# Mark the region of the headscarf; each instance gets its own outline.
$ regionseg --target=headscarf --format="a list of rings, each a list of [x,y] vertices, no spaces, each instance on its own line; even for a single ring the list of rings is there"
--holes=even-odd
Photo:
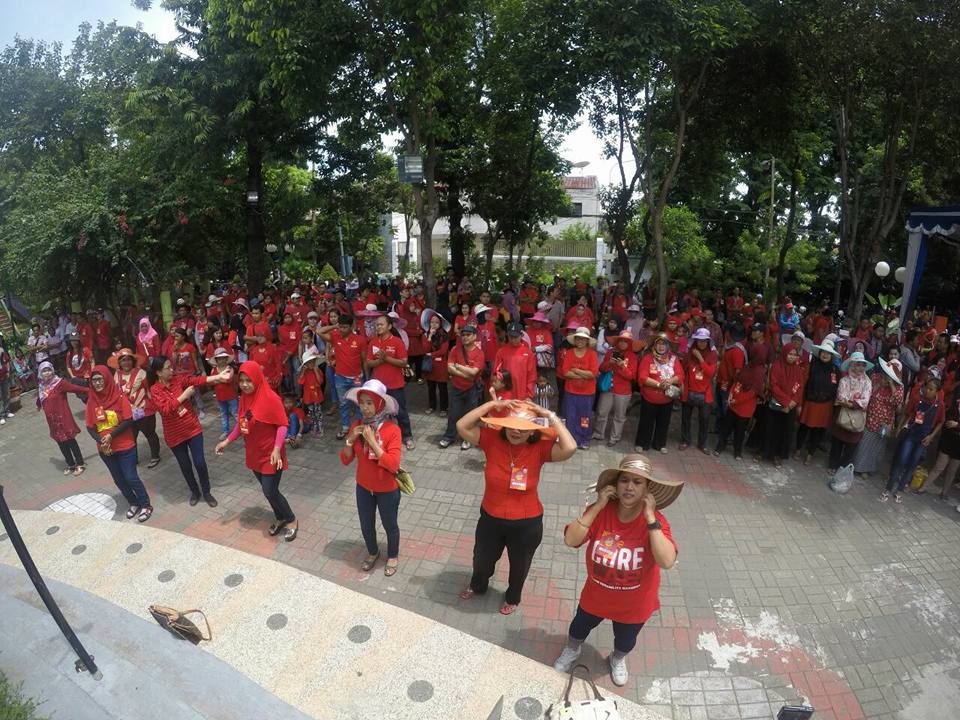
[[[247,376],[253,384],[255,390],[249,394],[241,392],[239,396],[239,406],[238,417],[245,418],[249,412],[253,419],[257,422],[278,426],[287,426],[289,422],[287,414],[280,398],[265,379],[261,365],[254,361],[246,361],[240,365],[239,372]]]
[[[857,396],[863,404],[862,407],[866,407],[866,402],[868,401],[872,391],[872,382],[864,369],[857,377],[851,372],[843,377],[840,382],[838,388],[837,399],[841,401],[848,402]],[[856,363],[852,363],[851,368]]]
[[[839,374],[834,364],[834,359],[833,355],[825,362],[820,359],[820,352],[813,351],[809,366],[809,376],[805,388],[804,397],[814,402],[824,402],[835,399],[837,380]]]
[[[62,380],[56,373],[52,364],[47,361],[42,361],[38,367],[38,407],[42,406],[46,399],[52,391]],[[50,368],[54,373],[50,380],[46,381],[42,379],[42,373],[46,368]]]
[[[152,342],[154,338],[158,338],[158,332],[153,327],[149,318],[145,316],[140,319],[138,325],[138,339],[142,344],[146,345]],[[146,333],[140,331],[140,328],[144,323],[149,327]]]
[[[769,354],[769,346],[765,343],[755,345],[749,356],[749,364],[737,375],[737,381],[745,390],[750,391],[759,396],[765,391],[766,367]]]
[[[100,409],[104,411],[113,410],[120,417],[123,403],[130,404],[121,391],[114,378],[111,370],[106,365],[97,365],[92,369],[91,376],[99,374],[103,377],[104,387],[101,392],[97,392],[91,385],[89,389],[86,407],[85,419],[87,427],[96,427],[98,421],[97,416]]]
[[[374,415],[368,419],[361,415],[361,425],[371,425],[377,431],[380,426],[388,417],[386,410],[387,404],[385,400],[374,392],[367,390],[359,390],[358,396],[361,394],[373,400],[376,411]]]
[[[771,369],[771,380],[776,376],[778,386],[786,389],[791,396],[796,397],[803,385],[805,372],[805,367],[799,362],[800,350],[789,344],[781,348],[780,356]],[[792,350],[799,357],[795,362],[789,363],[787,357]]]

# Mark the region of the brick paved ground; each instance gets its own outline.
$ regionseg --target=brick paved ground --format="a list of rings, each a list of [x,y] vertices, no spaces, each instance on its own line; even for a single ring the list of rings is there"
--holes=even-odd
[[[621,692],[680,720],[769,717],[782,700],[809,699],[822,719],[947,717],[960,699],[960,582],[957,555],[960,513],[930,497],[911,497],[902,505],[878,503],[879,479],[858,482],[849,495],[839,496],[827,489],[824,469],[787,463],[782,471],[727,456],[716,460],[691,449],[679,454],[673,432],[670,454],[653,458],[658,472],[687,480],[681,500],[666,511],[681,549],[678,567],[664,576],[661,611],[643,631],[636,651],[630,656],[631,683]],[[580,555],[562,545],[562,525],[579,511],[586,498],[583,488],[631,446],[580,451],[567,463],[547,466],[540,486],[545,507],[545,538],[534,563],[520,610],[510,618],[499,616],[500,592],[464,604],[456,596],[468,581],[475,522],[482,492],[482,454],[436,447],[444,420],[424,415],[425,389],[408,387],[417,448],[403,457],[419,489],[401,502],[401,571],[393,578],[357,570],[364,553],[355,512],[353,467],[341,467],[332,433],[293,452],[282,485],[302,524],[296,543],[278,543],[264,532],[272,517],[236,446],[220,459],[211,453],[220,427],[213,411],[204,423],[217,509],[187,506],[188,491],[167,448],[157,469],[140,469],[157,507],[151,524],[278,560],[443,622],[546,663],[553,661],[563,641],[585,573]],[[88,437],[80,438],[91,468],[80,478],[62,478],[62,461],[41,417],[30,408],[0,429],[0,454],[7,497],[15,508],[40,509],[79,493],[98,492],[119,498]],[[592,636],[585,658],[611,687],[601,668],[613,638],[608,624]],[[492,589],[505,588],[505,558]],[[103,504],[85,504],[86,511],[103,511]],[[631,438],[635,425],[632,417],[625,436]]]

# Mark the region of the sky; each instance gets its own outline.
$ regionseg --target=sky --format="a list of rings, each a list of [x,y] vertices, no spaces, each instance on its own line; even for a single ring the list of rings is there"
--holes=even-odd
[[[173,39],[177,35],[171,14],[159,7],[159,0],[155,0],[150,11],[142,11],[134,7],[129,0],[0,0],[0,46],[8,46],[17,34],[21,37],[62,42],[66,53],[77,35],[79,25],[85,21],[95,25],[99,19],[107,22],[114,20],[123,25],[142,24],[144,30],[163,42]],[[601,144],[593,135],[584,117],[580,126],[568,135],[561,148],[561,155],[571,163],[588,162],[587,167],[570,170],[574,175],[596,175],[600,184],[609,184],[613,178],[615,162],[602,158]]]

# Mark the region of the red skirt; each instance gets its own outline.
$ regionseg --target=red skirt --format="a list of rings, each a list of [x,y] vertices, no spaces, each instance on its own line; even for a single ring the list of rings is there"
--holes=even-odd
[[[805,426],[812,428],[826,428],[830,426],[833,418],[834,405],[833,401],[815,402],[805,400],[802,407],[800,418],[800,423]]]

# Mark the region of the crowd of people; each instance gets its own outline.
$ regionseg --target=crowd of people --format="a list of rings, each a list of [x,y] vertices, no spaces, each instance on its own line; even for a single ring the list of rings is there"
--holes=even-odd
[[[903,502],[907,487],[926,492],[914,474],[932,445],[939,453],[925,485],[943,477],[941,497],[946,500],[960,463],[960,398],[955,397],[960,336],[950,336],[937,318],[920,312],[902,329],[891,315],[844,327],[825,305],[810,311],[785,299],[768,307],[761,296],[743,297],[737,287],[702,301],[699,291],[668,288],[669,314],[657,321],[653,283],[634,297],[621,285],[558,278],[549,288],[527,281],[492,294],[449,272],[437,282],[435,307],[428,307],[423,285],[398,278],[363,285],[296,283],[286,290],[252,293],[236,282],[176,299],[174,317],[165,322],[154,305],[129,305],[120,319],[96,311],[34,320],[25,371],[37,373],[37,402],[64,457],[66,474],[86,470],[67,393],[86,398],[86,426],[129,508],[127,516],[145,522],[154,510],[139,472],[138,436],[147,438],[149,469],[162,460],[156,420],[188,486],[190,504],[216,505],[204,452],[205,392],[216,401],[220,433],[217,456],[242,437],[248,466],[276,517],[268,532],[293,542],[299,529],[296,514],[280,490],[288,452],[308,441],[342,441],[341,462],[356,465],[356,504],[366,554],[360,569],[369,572],[378,564],[377,515],[388,538],[384,574],[399,571],[402,456],[421,440],[411,419],[407,389],[425,384],[423,414],[446,418],[437,445],[483,452],[485,487],[476,529],[472,578],[459,595],[465,601],[484,593],[505,549],[511,571],[500,613],[513,614],[544,531],[538,489],[541,467],[602,443],[612,448],[624,443],[629,409],[639,406],[631,454],[597,481],[597,500],[567,526],[563,540],[573,548],[587,543],[587,578],[558,668],[569,669],[579,656],[581,643],[603,618],[613,621],[616,641],[609,668],[616,684],[626,683],[625,657],[658,602],[659,569],[672,567],[677,551],[661,508],[676,499],[682,484],[657,478],[647,453],[670,453],[669,429],[675,410],[680,415],[677,450],[754,459],[778,467],[789,460],[810,464],[822,452],[830,474],[850,463],[862,475],[880,472],[888,443],[894,451],[881,501]],[[5,352],[12,377],[21,375]]]

